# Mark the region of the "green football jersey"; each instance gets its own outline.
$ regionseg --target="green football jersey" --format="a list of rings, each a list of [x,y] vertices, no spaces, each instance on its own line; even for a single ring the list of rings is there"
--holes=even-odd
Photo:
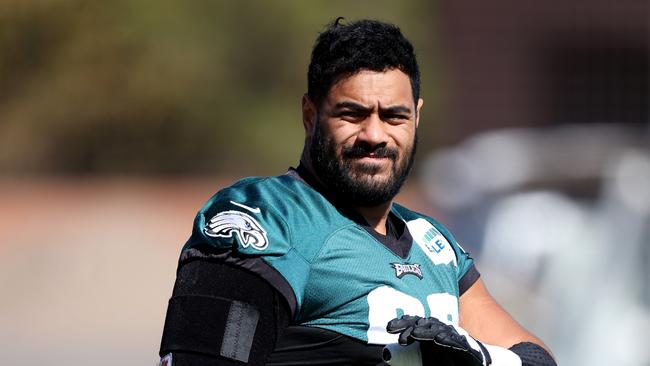
[[[293,312],[293,323],[331,330],[371,344],[395,343],[398,337],[385,332],[387,322],[404,314],[435,317],[448,323],[459,324],[459,297],[478,277],[473,261],[443,226],[432,219],[393,203],[390,217],[403,227],[399,240],[406,243],[407,252],[399,253],[381,241],[382,236],[371,230],[340,204],[336,204],[293,173],[275,177],[244,179],[214,195],[197,214],[192,235],[183,249],[185,253],[197,248],[210,248],[218,252],[231,253],[234,262],[266,278],[287,300]],[[260,265],[247,265],[246,258],[261,259],[268,269],[260,269]]]

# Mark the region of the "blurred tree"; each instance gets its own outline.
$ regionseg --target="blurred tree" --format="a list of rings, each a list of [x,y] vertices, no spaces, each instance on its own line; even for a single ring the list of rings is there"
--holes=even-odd
[[[158,2],[150,0],[117,0],[109,2],[73,0],[23,1],[0,0],[0,171],[4,175],[122,175],[273,174],[296,162],[303,140],[300,112],[300,98],[306,87],[306,72],[312,41],[325,24],[341,14],[351,20],[367,16],[399,24],[416,45],[424,73],[424,89],[428,108],[432,108],[431,96],[437,96],[430,84],[435,78],[432,46],[431,7],[425,0],[396,5],[389,1],[316,1],[212,1]]]

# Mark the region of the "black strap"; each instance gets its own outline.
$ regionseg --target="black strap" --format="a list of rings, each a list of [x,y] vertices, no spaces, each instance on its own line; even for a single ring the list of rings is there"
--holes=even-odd
[[[186,351],[215,356],[220,356],[244,362],[248,360],[259,317],[259,313],[256,308],[246,303],[214,297],[198,295],[183,295],[170,298],[161,346],[161,350],[163,354],[176,351]]]

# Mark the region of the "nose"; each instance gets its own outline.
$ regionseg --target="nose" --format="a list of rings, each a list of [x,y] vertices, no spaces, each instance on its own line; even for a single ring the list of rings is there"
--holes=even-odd
[[[376,146],[382,144],[386,144],[388,137],[385,124],[379,117],[377,113],[371,113],[360,125],[360,130],[357,136],[357,142],[362,143],[360,142],[366,143],[372,146]]]

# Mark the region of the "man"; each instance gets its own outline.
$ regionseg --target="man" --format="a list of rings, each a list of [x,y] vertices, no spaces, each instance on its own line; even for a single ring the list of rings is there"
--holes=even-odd
[[[306,139],[299,166],[278,177],[244,179],[214,195],[195,218],[193,233],[182,251],[173,295],[170,299],[160,353],[163,365],[375,365],[387,363],[398,365],[555,365],[542,342],[518,325],[488,294],[470,256],[459,246],[448,231],[433,219],[409,210],[393,202],[412,165],[416,147],[417,126],[423,101],[419,96],[419,70],[411,45],[394,25],[366,20],[341,25],[339,18],[319,36],[314,47],[308,74],[308,91],[301,102]]]

